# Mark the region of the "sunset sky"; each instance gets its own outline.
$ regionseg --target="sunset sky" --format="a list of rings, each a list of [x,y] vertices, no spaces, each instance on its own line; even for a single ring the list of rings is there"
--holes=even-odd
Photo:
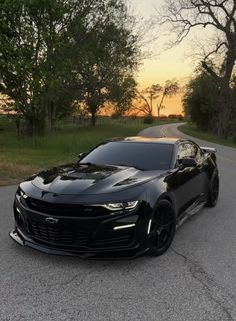
[[[191,61],[186,58],[186,54],[188,50],[188,41],[186,41],[182,44],[166,51],[164,50],[164,46],[168,39],[161,37],[150,45],[149,46],[155,56],[150,59],[143,60],[143,64],[140,68],[138,75],[138,81],[141,88],[145,88],[153,84],[159,83],[160,85],[164,84],[165,80],[175,78],[180,81],[182,86],[189,78],[194,71],[194,67]],[[135,15],[141,16],[145,19],[149,19],[150,16],[157,14],[155,8],[160,8],[164,0],[130,0]],[[171,99],[167,99],[164,104],[166,108],[162,110],[161,114],[181,113],[182,111],[181,97],[179,95]],[[158,28],[155,29],[154,34],[158,34]]]

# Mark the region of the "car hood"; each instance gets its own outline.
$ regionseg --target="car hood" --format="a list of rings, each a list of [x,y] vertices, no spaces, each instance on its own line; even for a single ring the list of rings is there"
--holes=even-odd
[[[69,164],[50,169],[42,172],[32,178],[31,179],[31,183],[36,187],[46,192],[57,194],[68,194],[72,195],[85,194],[99,194],[117,192],[142,184],[155,178],[162,175],[165,171],[144,171],[136,169],[132,167],[117,166],[95,165]]]

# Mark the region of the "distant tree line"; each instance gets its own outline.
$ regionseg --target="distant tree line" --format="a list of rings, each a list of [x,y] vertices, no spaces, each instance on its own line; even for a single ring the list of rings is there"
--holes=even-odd
[[[74,105],[83,106],[91,114],[91,125],[95,125],[97,112],[108,102],[112,102],[121,113],[126,110],[135,93],[136,83],[133,76],[139,62],[140,54],[138,35],[133,32],[135,22],[133,17],[129,15],[125,0],[0,0],[0,93],[9,98],[5,108],[15,111],[24,120],[27,135],[44,134],[46,124],[53,128],[57,120],[71,114]]]

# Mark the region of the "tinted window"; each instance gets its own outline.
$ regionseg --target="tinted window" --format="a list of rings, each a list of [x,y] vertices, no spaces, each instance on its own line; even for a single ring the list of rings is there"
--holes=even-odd
[[[194,157],[197,163],[198,163],[202,161],[202,154],[200,148],[195,144],[193,144],[195,152],[195,156]]]
[[[177,155],[177,159],[189,158],[193,158],[197,160],[199,159],[200,154],[200,150],[197,145],[194,144],[190,142],[186,143],[184,143],[179,146]]]
[[[84,158],[81,161],[81,163],[91,162],[96,164],[119,165],[131,166],[147,170],[152,170],[169,169],[171,164],[172,155],[173,149],[173,145],[168,144],[148,143],[134,142],[136,143],[128,142],[109,142],[100,145],[92,151]]]
[[[180,159],[187,158],[194,158],[195,154],[194,146],[190,143],[184,143],[179,146],[178,154],[178,158]]]

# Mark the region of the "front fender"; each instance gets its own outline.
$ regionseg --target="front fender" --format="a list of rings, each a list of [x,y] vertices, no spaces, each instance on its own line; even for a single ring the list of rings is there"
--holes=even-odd
[[[174,193],[172,192],[167,191],[167,184],[165,181],[164,177],[156,181],[152,181],[149,185],[146,192],[147,192],[147,202],[149,205],[152,213],[154,213],[156,209],[157,205],[160,200],[167,200],[173,205],[174,211],[176,208],[176,199]]]

